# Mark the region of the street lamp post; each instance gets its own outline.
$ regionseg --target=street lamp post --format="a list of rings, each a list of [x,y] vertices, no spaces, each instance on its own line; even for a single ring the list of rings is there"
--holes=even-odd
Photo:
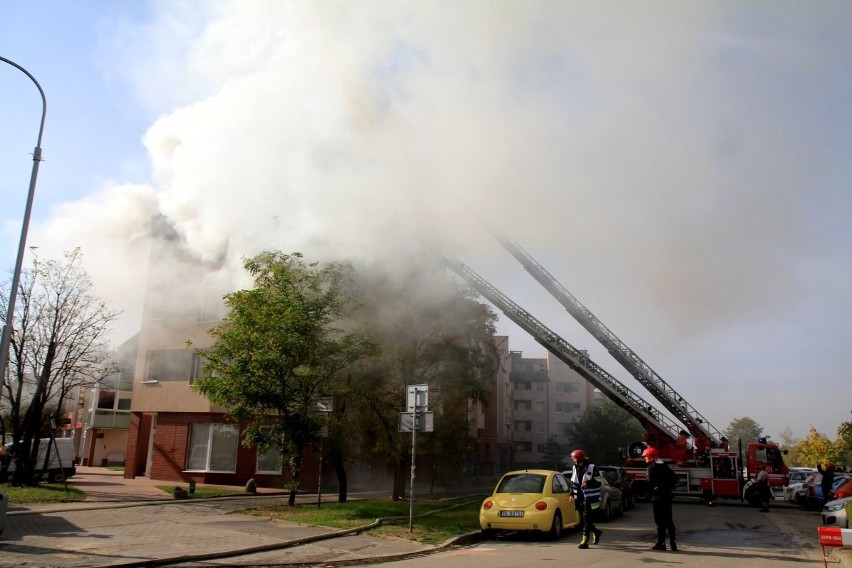
[[[32,207],[39,165],[42,153],[41,145],[46,114],[46,99],[43,89],[31,73],[21,66],[10,60],[0,56],[0,60],[22,71],[37,87],[42,99],[42,112],[37,143],[33,153],[33,164],[24,216],[19,244],[9,297],[7,313],[0,340],[0,377],[5,377],[7,366],[16,299],[26,245],[26,240]]]

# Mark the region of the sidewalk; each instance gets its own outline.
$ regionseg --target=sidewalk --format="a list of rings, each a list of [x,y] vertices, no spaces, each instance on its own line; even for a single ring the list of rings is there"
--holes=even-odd
[[[137,477],[133,479],[124,479],[122,471],[118,471],[97,467],[78,466],[76,475],[69,480],[69,485],[73,485],[87,494],[86,502],[95,501],[139,501],[173,499],[172,495],[156,487],[159,486],[172,487],[177,486],[186,488],[188,484],[172,481],[152,480],[146,477]],[[257,494],[283,494],[283,489],[257,488]],[[244,492],[244,488],[237,486],[204,485],[204,487],[212,487],[229,489],[238,492]]]
[[[11,506],[7,515],[5,532],[0,537],[0,566],[81,567],[120,567],[178,564],[178,559],[195,564],[205,555],[204,565],[235,565],[268,562],[280,563],[341,561],[362,564],[379,557],[400,558],[423,553],[434,548],[403,539],[380,539],[362,533],[321,540],[341,532],[319,527],[272,521],[265,518],[232,513],[255,506],[285,504],[288,496],[280,491],[261,489],[258,496],[246,494],[223,498],[176,500],[155,485],[174,486],[168,482],[152,481],[146,478],[124,479],[122,473],[99,468],[80,467],[78,475],[68,481],[88,494],[84,502]],[[253,556],[223,557],[228,551],[253,549]]]

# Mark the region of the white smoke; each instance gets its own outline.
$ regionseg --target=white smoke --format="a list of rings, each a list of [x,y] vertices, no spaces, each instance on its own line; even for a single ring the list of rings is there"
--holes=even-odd
[[[841,135],[816,109],[847,57],[831,38],[847,37],[839,7],[765,3],[612,4],[568,2],[279,2],[271,0],[156,4],[152,21],[114,28],[111,67],[136,86],[137,104],[160,112],[144,139],[151,163],[150,187],[109,185],[91,198],[59,208],[51,221],[37,228],[33,242],[81,245],[105,294],[132,315],[140,300],[147,265],[136,238],[153,215],[164,214],[199,257],[239,269],[239,259],[268,248],[305,252],[309,257],[377,259],[407,248],[411,237],[438,234],[474,265],[525,294],[536,287],[479,226],[484,221],[504,227],[573,289],[596,293],[587,303],[606,321],[616,320],[662,357],[673,359],[671,344],[686,345],[786,307],[812,283],[790,266],[831,266],[837,258],[819,246],[838,226],[823,226],[817,235],[803,221],[819,213],[813,192],[831,185],[832,157],[821,151]],[[837,274],[849,276],[848,257]],[[849,199],[840,198],[837,206],[848,211]]]

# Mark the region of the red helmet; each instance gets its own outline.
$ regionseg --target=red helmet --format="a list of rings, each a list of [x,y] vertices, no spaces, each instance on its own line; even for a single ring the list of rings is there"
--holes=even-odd
[[[586,459],[586,455],[582,449],[575,449],[575,450],[571,452],[570,456],[573,460],[577,461],[581,461]]]
[[[659,458],[659,454],[657,450],[653,447],[649,447],[644,450],[643,455],[646,459],[646,461],[651,461],[655,460]]]

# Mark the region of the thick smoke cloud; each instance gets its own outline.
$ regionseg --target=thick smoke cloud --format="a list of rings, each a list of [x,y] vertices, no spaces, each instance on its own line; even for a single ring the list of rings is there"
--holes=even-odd
[[[851,204],[835,174],[843,153],[829,150],[849,140],[828,108],[849,93],[849,83],[835,76],[849,61],[842,5],[823,4],[819,12],[799,3],[604,4],[563,2],[335,2],[205,2],[202,13],[185,14],[186,5],[159,4],[152,22],[115,28],[111,64],[136,86],[137,104],[160,114],[143,139],[151,162],[150,187],[111,185],[92,198],[57,210],[54,219],[37,230],[40,244],[78,242],[92,261],[94,275],[131,316],[145,278],[145,263],[135,249],[142,229],[154,215],[164,215],[200,257],[238,270],[241,258],[271,247],[321,258],[373,260],[407,253],[418,237],[439,238],[524,304],[550,315],[562,310],[547,300],[480,226],[494,222],[512,234],[600,316],[653,361],[666,361],[678,372],[698,365],[707,381],[722,374],[734,385],[760,376],[741,370],[757,363],[719,363],[718,354],[732,346],[720,336],[750,338],[756,357],[775,360],[769,371],[794,380],[764,344],[803,356],[793,325],[816,326],[802,307],[822,293],[814,274],[833,282],[850,277],[849,258],[824,244],[850,237],[842,221]],[[836,368],[808,368],[828,378]],[[578,346],[587,347],[592,338],[577,333]],[[831,295],[848,300],[850,296],[832,286]],[[518,344],[533,344],[514,331]]]

